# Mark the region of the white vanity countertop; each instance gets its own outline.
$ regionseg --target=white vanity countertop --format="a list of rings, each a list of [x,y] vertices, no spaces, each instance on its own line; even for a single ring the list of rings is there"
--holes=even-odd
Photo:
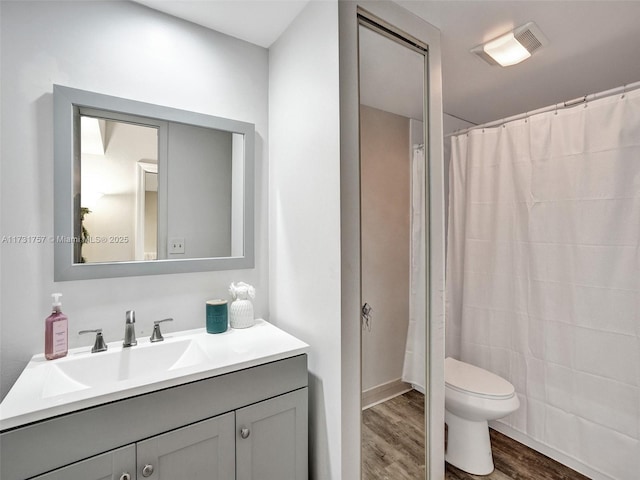
[[[42,353],[33,357],[0,405],[0,431],[117,400],[224,374],[306,353],[310,346],[260,318],[254,326],[244,329],[230,329],[220,334],[207,334],[204,328],[174,333],[164,333],[164,342],[150,343],[148,338],[138,340],[138,346],[122,348],[122,342],[110,342],[106,352],[90,353],[91,347],[71,349],[65,358],[47,361]]]

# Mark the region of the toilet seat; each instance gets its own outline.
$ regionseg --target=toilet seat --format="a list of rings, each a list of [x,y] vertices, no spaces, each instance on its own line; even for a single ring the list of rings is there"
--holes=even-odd
[[[499,376],[481,368],[448,357],[445,360],[445,386],[462,393],[482,398],[501,400],[502,399],[509,399],[515,395],[515,389],[511,383]]]

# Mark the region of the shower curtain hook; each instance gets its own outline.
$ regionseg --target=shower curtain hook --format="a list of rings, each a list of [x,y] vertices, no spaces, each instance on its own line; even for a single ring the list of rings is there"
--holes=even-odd
[[[625,83],[623,86],[623,91],[621,97],[621,99],[624,99],[626,94],[626,89],[627,85]]]
[[[554,115],[556,115],[557,117],[558,113],[558,105],[556,102],[555,106]]]

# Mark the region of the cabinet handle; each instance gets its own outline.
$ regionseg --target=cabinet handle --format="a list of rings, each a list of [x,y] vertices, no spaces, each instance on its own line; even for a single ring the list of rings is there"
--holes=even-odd
[[[149,464],[147,464],[143,467],[142,471],[142,475],[145,477],[148,477],[152,475],[154,471],[154,469],[153,465]]]
[[[128,473],[126,472],[121,475],[119,480],[131,480],[131,475]]]
[[[241,438],[246,439],[250,436],[250,430],[247,428],[242,428],[240,432]]]

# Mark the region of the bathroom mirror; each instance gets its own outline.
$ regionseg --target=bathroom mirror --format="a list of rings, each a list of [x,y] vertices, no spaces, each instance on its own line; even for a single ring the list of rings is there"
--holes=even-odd
[[[54,227],[55,281],[66,280],[250,268],[254,267],[254,125],[248,123],[54,85],[54,175],[55,189]]]

